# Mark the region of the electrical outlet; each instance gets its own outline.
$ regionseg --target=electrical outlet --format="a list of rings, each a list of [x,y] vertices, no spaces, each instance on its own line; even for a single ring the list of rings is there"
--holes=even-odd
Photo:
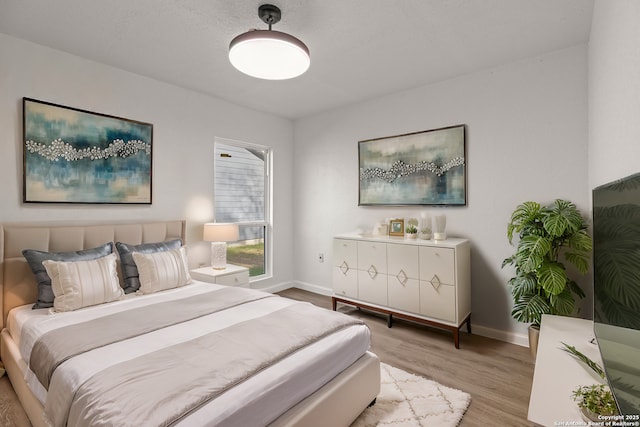
[[[325,262],[324,261],[324,255],[323,253],[319,253],[318,257],[318,261],[321,263]]]

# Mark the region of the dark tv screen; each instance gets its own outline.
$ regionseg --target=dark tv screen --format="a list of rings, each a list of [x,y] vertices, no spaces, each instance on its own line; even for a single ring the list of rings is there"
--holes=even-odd
[[[593,256],[594,276],[594,332],[597,339],[609,385],[616,399],[620,412],[624,415],[640,415],[640,173],[639,173],[593,189],[593,230],[594,252]]]

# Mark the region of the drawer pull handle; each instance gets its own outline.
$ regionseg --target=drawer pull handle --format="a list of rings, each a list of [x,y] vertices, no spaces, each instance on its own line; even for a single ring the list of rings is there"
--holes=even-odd
[[[408,278],[406,274],[403,270],[400,270],[400,271],[396,277],[400,284],[404,286],[406,286],[406,284],[408,280]]]
[[[440,279],[439,279],[437,275],[434,275],[430,282],[435,290],[439,290],[438,289],[441,285]]]
[[[367,269],[369,276],[370,274],[371,279],[375,279],[378,274],[377,270],[376,269],[372,264],[368,270]]]
[[[344,275],[346,275],[350,268],[346,262],[347,261],[343,261],[343,262],[339,267],[343,274]]]

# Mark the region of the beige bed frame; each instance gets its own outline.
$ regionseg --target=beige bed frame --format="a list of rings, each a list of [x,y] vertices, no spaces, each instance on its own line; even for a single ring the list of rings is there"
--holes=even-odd
[[[185,239],[185,220],[173,220],[140,223],[24,223],[4,224],[0,226],[0,305],[2,309],[0,320],[0,356],[15,391],[33,426],[43,426],[43,407],[27,386],[22,376],[27,363],[20,357],[18,348],[5,327],[9,311],[14,307],[35,302],[37,298],[37,288],[34,277],[22,253],[23,248],[55,252],[75,251],[96,247],[109,241],[136,244],[164,241],[178,238]],[[380,371],[378,357],[368,352],[352,365],[321,388],[279,417],[272,425],[277,427],[286,426],[312,427],[317,426],[348,426],[376,397],[380,389]]]

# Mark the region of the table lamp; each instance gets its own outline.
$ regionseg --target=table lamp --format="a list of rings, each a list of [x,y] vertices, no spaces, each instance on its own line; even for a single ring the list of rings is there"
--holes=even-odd
[[[204,226],[203,241],[211,241],[211,263],[213,268],[219,270],[224,270],[226,267],[226,255],[227,247],[226,242],[237,241],[239,238],[239,229],[237,224],[231,223],[205,223]]]

